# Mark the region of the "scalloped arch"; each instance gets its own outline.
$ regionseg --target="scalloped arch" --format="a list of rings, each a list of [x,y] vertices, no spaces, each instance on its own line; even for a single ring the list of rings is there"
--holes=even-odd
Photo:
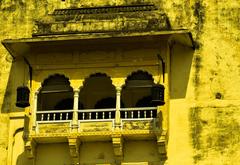
[[[125,86],[129,80],[152,80],[154,83],[154,80],[152,74],[149,73],[149,72],[141,70],[136,70],[138,71],[134,71],[129,75],[128,75],[125,81]]]
[[[56,79],[59,80],[58,83],[59,84],[69,85],[70,87],[70,82],[68,76],[67,78],[64,74],[60,74],[56,73],[57,74],[49,75],[48,78],[44,79],[44,80],[41,85],[43,87],[50,84],[51,86],[51,83],[54,83],[52,82],[56,83]]]
[[[111,82],[111,83],[113,86],[112,81],[112,80],[110,76],[109,76],[105,73],[100,72],[96,72],[96,73],[91,74],[87,77],[85,78],[83,82],[83,86],[81,87],[84,87],[87,81],[90,79],[94,77],[104,77],[108,78]]]

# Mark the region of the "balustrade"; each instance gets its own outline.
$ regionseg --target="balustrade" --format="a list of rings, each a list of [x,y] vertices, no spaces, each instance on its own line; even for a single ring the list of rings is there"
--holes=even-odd
[[[114,119],[115,117],[115,110],[114,108],[111,108],[107,109],[90,109],[78,110],[78,120],[91,120],[108,119]]]
[[[147,119],[156,118],[157,114],[157,107],[138,107],[136,108],[120,108],[120,119]],[[74,110],[48,110],[46,111],[38,111],[36,112],[36,116],[37,122],[48,122],[65,121],[69,121],[73,120],[73,118]],[[116,112],[116,108],[110,108],[108,109],[89,109],[79,110],[77,111],[78,115],[78,119],[76,119],[80,121],[85,120],[98,120],[115,119]]]
[[[147,119],[156,118],[157,114],[157,107],[139,107],[135,108],[121,108],[120,110],[121,114],[121,118],[124,119]]]
[[[37,111],[36,114],[37,122],[51,122],[55,121],[53,122],[60,121],[68,121],[72,120],[73,114],[73,110],[49,110],[45,111]]]

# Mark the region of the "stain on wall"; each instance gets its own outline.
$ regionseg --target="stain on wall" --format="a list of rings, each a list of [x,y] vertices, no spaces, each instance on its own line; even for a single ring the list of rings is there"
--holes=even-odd
[[[207,165],[211,164],[226,165],[231,165],[240,162],[239,139],[239,112],[240,106],[237,102],[240,97],[240,41],[240,29],[239,25],[240,21],[240,9],[239,0],[234,0],[230,1],[224,0],[216,0],[212,1],[202,0],[195,0],[191,1],[185,0],[171,0],[167,1],[159,0],[155,0],[141,1],[136,0],[128,2],[134,3],[145,2],[156,3],[158,7],[166,13],[171,25],[172,29],[187,29],[191,31],[195,44],[196,49],[193,54],[186,96],[194,94],[193,98],[180,97],[192,106],[188,115],[189,123],[187,130],[190,130],[191,147],[193,151],[189,150],[185,152],[193,152],[193,162],[196,164]],[[81,1],[44,0],[33,0],[29,1],[19,0],[0,0],[0,40],[12,38],[22,38],[31,37],[33,28],[33,21],[52,13],[54,9],[72,7],[124,4],[126,2],[119,0],[113,1],[109,0],[103,1],[97,0],[93,1],[85,0]],[[4,165],[7,161],[8,125],[9,119],[8,114],[11,101],[15,91],[12,86],[9,80],[12,64],[12,60],[11,56],[1,44],[0,49],[0,62],[1,66],[0,75],[0,105],[1,109],[0,120],[0,164]],[[103,155],[99,153],[98,158],[103,160]],[[208,102],[213,102],[214,106],[208,106]],[[179,136],[186,132],[179,132]],[[193,106],[197,103],[202,106]],[[173,157],[176,155],[167,155]],[[181,142],[175,141],[176,144]],[[176,154],[179,154],[176,149]]]

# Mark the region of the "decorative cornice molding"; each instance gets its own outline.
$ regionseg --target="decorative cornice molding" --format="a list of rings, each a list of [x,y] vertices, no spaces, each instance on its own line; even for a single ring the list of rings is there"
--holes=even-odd
[[[128,12],[146,11],[150,11],[157,10],[157,8],[155,5],[151,4],[139,4],[137,5],[132,5],[114,6],[109,6],[95,7],[85,8],[67,9],[56,9],[53,13],[52,15],[54,16],[65,15],[72,15],[89,14],[96,14],[111,13]]]
[[[154,5],[146,5],[117,6],[98,7],[90,8],[68,9],[57,9],[51,14],[47,16],[41,20],[36,20],[33,32],[33,36],[59,35],[66,34],[75,34],[98,33],[121,33],[136,32],[157,31],[166,30],[170,29],[170,25],[167,17],[165,13],[160,10]]]

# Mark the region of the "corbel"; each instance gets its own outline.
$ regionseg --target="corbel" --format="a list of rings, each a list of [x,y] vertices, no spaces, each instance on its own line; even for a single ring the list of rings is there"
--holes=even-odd
[[[27,157],[30,159],[35,158],[36,150],[37,142],[36,144],[35,140],[31,139],[33,140],[28,140],[25,145],[25,150],[27,153]]]
[[[79,150],[80,142],[78,138],[76,137],[69,137],[68,140],[69,147],[70,153],[70,155],[72,159],[72,164],[74,165],[78,165],[79,163]]]
[[[122,134],[115,134],[113,135],[112,136],[112,140],[114,155],[116,159],[116,161],[121,161],[123,156],[123,139],[121,135]]]
[[[163,130],[161,134],[159,135],[157,135],[157,143],[158,151],[160,155],[161,159],[165,159],[163,160],[167,159],[167,131]]]

